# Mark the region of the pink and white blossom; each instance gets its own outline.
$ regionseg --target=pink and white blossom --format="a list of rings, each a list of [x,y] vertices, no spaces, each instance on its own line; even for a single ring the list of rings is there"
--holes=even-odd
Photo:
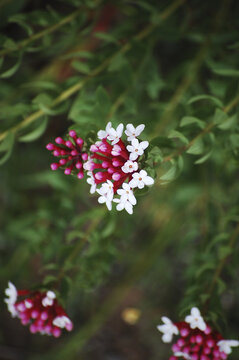
[[[10,282],[8,288],[5,292],[8,297],[5,301],[11,314],[19,318],[23,325],[29,325],[30,332],[51,335],[55,337],[59,337],[63,328],[64,328],[68,331],[72,331],[73,325],[62,306],[57,301],[55,293],[50,290],[46,292],[25,290],[17,290],[15,286]]]
[[[173,343],[172,348],[173,354],[168,360],[177,360],[177,358],[182,358],[186,360],[225,360],[231,352],[231,348],[235,346],[239,346],[239,341],[235,340],[225,340],[219,332],[213,329],[204,321],[198,308],[192,307],[190,315],[186,316],[185,321],[178,322],[174,323],[166,317],[162,317],[163,324],[157,327],[163,334],[162,340],[165,342],[171,342],[174,335],[178,335],[178,339]]]
[[[119,142],[120,139],[122,135],[124,126],[122,125],[124,124],[119,124],[115,130],[112,126],[108,131],[108,134],[107,139],[110,140],[112,145],[114,145]]]
[[[113,189],[113,185],[111,181],[107,180],[107,182],[102,184],[101,188],[96,190],[100,196],[98,199],[98,202],[102,204],[105,203],[108,209],[108,210],[112,210],[112,203],[114,194]]]

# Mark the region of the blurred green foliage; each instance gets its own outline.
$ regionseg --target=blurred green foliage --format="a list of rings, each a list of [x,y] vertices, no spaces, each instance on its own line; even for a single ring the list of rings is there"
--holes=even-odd
[[[8,314],[3,301],[0,306],[2,317],[0,339],[0,359],[129,359],[168,359],[170,348],[162,344],[160,335],[155,328],[163,314],[179,320],[193,304],[204,310],[206,318],[222,331],[225,338],[236,338],[239,328],[238,303],[238,199],[239,191],[238,58],[239,3],[235,0],[202,2],[197,0],[104,1],[82,0],[21,1],[5,0],[0,3],[0,181],[0,234],[1,264],[0,281],[2,295],[9,279],[19,288],[55,288],[75,325],[75,331],[57,340],[32,334]],[[70,176],[48,170],[51,158],[44,146],[71,127],[83,136],[93,137],[109,121],[146,125],[145,133],[151,144],[144,164],[152,176],[157,176],[155,186],[139,199],[133,216],[115,211],[109,212],[90,195],[87,183]],[[129,325],[122,319],[122,311],[129,306],[140,310],[142,315],[135,325]],[[230,358],[237,359],[239,351],[235,351]]]

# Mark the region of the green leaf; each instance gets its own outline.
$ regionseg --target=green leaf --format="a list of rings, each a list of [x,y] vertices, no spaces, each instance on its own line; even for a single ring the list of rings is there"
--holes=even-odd
[[[173,164],[169,170],[162,176],[161,175],[160,180],[167,181],[167,182],[170,181],[174,180],[176,176],[177,172],[177,168],[176,164]]]
[[[127,64],[127,61],[125,57],[122,53],[120,53],[116,55],[112,60],[108,68],[109,71],[111,72],[120,70],[121,68]]]
[[[171,138],[177,138],[181,140],[184,144],[188,144],[189,142],[189,140],[180,132],[175,130],[171,130],[168,137]]]
[[[33,130],[29,133],[20,137],[18,140],[18,141],[23,142],[30,142],[35,140],[39,138],[45,131],[47,127],[48,120],[47,117],[43,117],[39,123],[39,125]]]
[[[239,70],[233,69],[213,68],[212,67],[212,71],[216,74],[222,76],[235,77],[239,77]]]
[[[211,151],[210,151],[206,154],[194,162],[194,164],[201,164],[208,160],[210,157],[213,151],[212,149]]]
[[[24,88],[32,87],[35,88],[41,88],[47,90],[58,90],[58,85],[50,81],[44,80],[35,80],[37,81],[33,81],[20,85]]]
[[[223,104],[221,100],[215,97],[210,95],[202,94],[203,95],[198,95],[191,98],[187,103],[188,104],[190,104],[194,103],[198,101],[204,100],[208,100],[212,102],[218,106],[221,107],[223,107]]]
[[[222,110],[218,108],[215,111],[213,121],[216,124],[220,124],[224,122],[228,117],[228,115]]]
[[[221,246],[218,250],[218,254],[219,260],[220,260],[227,257],[228,256],[232,253],[233,249],[230,247],[226,245],[225,246]]]
[[[0,165],[2,165],[8,160],[11,155],[14,143],[14,137],[15,139],[14,133],[10,132],[9,132],[5,139],[3,141],[0,145],[0,152],[5,152],[5,153],[0,159]]]
[[[88,64],[84,62],[78,61],[73,61],[71,65],[74,69],[83,74],[87,74],[90,73],[90,68]]]
[[[180,122],[180,127],[189,126],[187,125],[195,124],[201,129],[203,129],[205,127],[205,123],[201,120],[195,117],[189,116],[185,116],[185,118],[184,116]]]
[[[0,73],[0,78],[8,78],[14,75],[20,66],[21,64],[22,58],[21,54],[18,59],[14,66],[9,69],[1,74]]]
[[[31,36],[33,33],[33,31],[31,27],[27,21],[25,16],[22,14],[15,14],[9,18],[9,22],[13,23],[17,23],[18,24],[25,29],[28,35]]]
[[[106,113],[109,111],[111,103],[110,100],[108,92],[100,85],[97,89],[96,92],[96,100],[98,104],[97,105],[103,108]]]
[[[94,37],[99,38],[99,39],[104,41],[108,43],[114,43],[118,45],[118,41],[112,34],[104,32],[95,32],[94,35]]]
[[[219,125],[218,126],[219,129],[224,130],[230,130],[228,129],[235,127],[233,126],[237,124],[238,115],[236,114],[230,117],[223,123]]]
[[[204,150],[204,146],[203,142],[201,138],[197,138],[199,139],[196,139],[186,152],[193,155],[198,155],[202,154]]]

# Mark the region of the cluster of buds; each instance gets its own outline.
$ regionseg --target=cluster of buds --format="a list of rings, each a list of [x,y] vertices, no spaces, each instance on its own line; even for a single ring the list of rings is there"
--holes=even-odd
[[[84,169],[87,170],[88,178],[87,182],[91,185],[90,193],[97,192],[100,196],[98,202],[106,204],[108,210],[112,210],[112,202],[117,203],[116,209],[120,211],[124,209],[131,215],[133,212],[133,207],[137,202],[133,192],[137,188],[142,189],[146,185],[153,185],[154,181],[152,177],[148,176],[147,172],[140,168],[140,158],[144,153],[144,151],[149,145],[148,141],[139,142],[137,138],[142,132],[145,126],[142,124],[135,128],[132,124],[127,124],[125,132],[127,139],[128,145],[122,139],[124,126],[120,123],[115,130],[110,121],[104,130],[99,130],[98,135],[99,141],[90,147],[90,154],[89,159],[84,165]],[[96,188],[99,184],[100,188]]]
[[[59,337],[63,328],[71,332],[73,325],[63,308],[59,304],[53,291],[42,292],[38,291],[21,290],[17,290],[15,286],[9,281],[8,287],[5,291],[6,296],[5,301],[8,307],[9,312],[12,314],[12,317],[18,317],[23,325],[30,325],[30,332],[35,333],[39,332],[41,334],[52,335],[55,337]]]
[[[64,168],[64,173],[69,176],[72,172],[76,173],[79,179],[82,179],[84,176],[83,166],[83,162],[88,159],[88,154],[84,150],[84,142],[82,138],[78,137],[74,130],[69,130],[69,139],[65,140],[59,136],[55,140],[56,145],[52,143],[46,145],[47,150],[52,151],[54,156],[60,158],[59,162],[51,163],[51,169],[56,170],[60,167]]]
[[[239,345],[239,341],[235,340],[225,340],[220,333],[213,329],[208,325],[205,322],[198,308],[194,307],[191,310],[191,314],[185,317],[185,321],[176,323],[174,323],[168,318],[163,315],[162,320],[163,324],[156,327],[163,334],[162,338],[163,342],[168,343],[172,341],[173,335],[179,335],[177,342],[173,344],[172,348],[173,354],[168,360],[176,360],[179,358],[189,360],[225,360],[231,352],[231,348]]]
[[[112,209],[112,202],[117,203],[116,209],[120,211],[124,209],[131,215],[133,212],[133,206],[137,203],[134,193],[135,188],[141,189],[147,186],[153,185],[154,179],[148,175],[146,171],[142,168],[142,164],[141,160],[145,150],[149,145],[148,141],[140,141],[136,138],[143,132],[145,126],[142,124],[135,128],[131,123],[126,126],[125,134],[127,137],[127,144],[122,138],[124,127],[122,123],[114,130],[110,121],[104,130],[98,132],[98,141],[94,144],[90,146],[89,152],[86,151],[87,144],[84,145],[83,139],[77,136],[74,130],[69,131],[70,140],[66,141],[60,137],[55,138],[56,145],[49,143],[46,147],[48,150],[53,151],[53,155],[60,158],[59,163],[51,163],[52,170],[56,170],[60,167],[64,167],[64,173],[68,175],[77,171],[77,177],[82,179],[86,170],[88,176],[87,181],[91,186],[90,191],[91,195],[96,192],[100,195],[98,199],[99,203],[105,203],[109,211]]]

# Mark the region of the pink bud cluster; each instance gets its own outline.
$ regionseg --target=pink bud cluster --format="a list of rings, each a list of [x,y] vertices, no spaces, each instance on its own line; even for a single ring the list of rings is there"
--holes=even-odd
[[[4,299],[8,306],[8,309],[11,313],[13,317],[18,317],[23,325],[30,325],[29,328],[31,333],[35,333],[39,332],[40,334],[53,335],[55,338],[60,336],[63,328],[71,332],[73,325],[62,307],[57,301],[55,293],[52,291],[43,292],[37,291],[21,290],[17,290],[13,284],[9,281],[9,286],[5,292],[8,298]]]
[[[171,356],[169,360],[177,360],[178,358],[178,354],[183,354],[182,358],[194,360],[220,360],[227,359],[227,355],[219,350],[218,342],[223,339],[221,335],[217,331],[213,330],[207,325],[206,329],[203,331],[197,328],[192,330],[188,323],[184,322],[180,322],[173,324],[178,328],[180,336],[176,343],[172,347],[173,353],[177,355]]]
[[[79,179],[81,179],[84,177],[83,166],[84,161],[87,161],[88,157],[87,153],[83,151],[84,142],[82,138],[78,137],[74,130],[69,130],[69,135],[70,139],[66,140],[58,136],[55,140],[56,145],[52,143],[46,145],[47,150],[52,151],[54,156],[60,158],[59,162],[51,163],[51,170],[56,170],[60,167],[63,167],[65,169],[64,172],[66,175],[70,175],[75,170]]]
[[[133,165],[128,165],[132,167],[132,172],[125,173],[122,169],[123,165],[129,160],[129,153],[125,145],[121,139],[120,139],[116,145],[111,145],[105,138],[100,141],[98,141],[90,147],[91,154],[89,162],[85,164],[85,168],[93,173],[94,180],[96,185],[104,183],[108,180],[113,181],[114,192],[116,192],[126,180],[131,180],[133,172],[135,172],[133,169]]]

